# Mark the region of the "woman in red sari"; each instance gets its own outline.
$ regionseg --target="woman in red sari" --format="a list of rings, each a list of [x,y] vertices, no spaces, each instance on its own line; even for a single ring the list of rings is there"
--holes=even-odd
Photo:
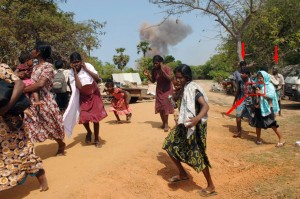
[[[155,55],[153,58],[153,63],[155,67],[152,71],[152,75],[150,75],[149,71],[145,69],[144,73],[152,83],[157,82],[156,90],[155,113],[160,113],[161,121],[162,119],[162,124],[161,128],[163,128],[165,132],[169,131],[168,119],[168,115],[174,113],[174,109],[168,97],[173,95],[172,75],[172,71],[167,65],[163,64],[163,58],[159,55]]]
[[[30,130],[32,135],[32,140],[35,142],[42,142],[48,139],[54,139],[58,144],[58,150],[56,155],[64,155],[65,145],[63,141],[65,135],[63,127],[62,116],[60,113],[58,106],[52,93],[52,83],[54,76],[54,72],[53,65],[46,61],[51,55],[51,46],[44,42],[38,42],[34,48],[31,52],[33,58],[38,59],[38,63],[33,69],[31,76],[31,78],[35,83],[25,87],[24,92],[28,93],[35,92],[39,93],[41,105],[37,108],[36,106],[30,106],[30,112],[32,113],[32,117],[25,116],[26,124]],[[30,99],[33,104],[34,98],[31,94]]]
[[[100,121],[107,116],[101,96],[97,83],[100,79],[99,75],[95,69],[91,64],[83,62],[80,53],[75,52],[70,55],[70,61],[72,69],[69,76],[72,89],[72,95],[76,94],[79,90],[79,123],[84,125],[84,126],[87,131],[86,140],[85,138],[86,143],[90,143],[92,136],[92,132],[89,125],[89,121],[94,123],[94,143],[96,147],[101,147],[99,140],[99,121]],[[64,120],[68,120],[67,116],[69,111],[73,107],[68,107],[64,116]],[[75,105],[72,101],[69,106]],[[76,98],[71,96],[71,100],[76,99]],[[65,126],[68,122],[64,121]]]

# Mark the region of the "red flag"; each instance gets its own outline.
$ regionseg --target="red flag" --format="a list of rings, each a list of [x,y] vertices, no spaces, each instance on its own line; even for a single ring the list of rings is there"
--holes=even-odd
[[[275,46],[274,49],[274,61],[277,65],[278,63],[278,46]]]
[[[243,41],[241,44],[241,54],[244,61],[245,51],[245,46]]]

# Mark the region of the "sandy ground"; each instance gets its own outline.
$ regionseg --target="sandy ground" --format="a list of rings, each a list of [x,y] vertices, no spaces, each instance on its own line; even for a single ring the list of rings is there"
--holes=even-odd
[[[159,128],[161,124],[159,116],[154,114],[154,101],[150,100],[131,104],[133,115],[131,123],[115,124],[115,117],[110,111],[108,117],[101,121],[100,128],[100,133],[103,143],[102,148],[96,148],[92,145],[84,144],[85,134],[84,127],[80,125],[76,126],[73,136],[65,139],[67,145],[66,156],[54,157],[57,145],[51,140],[35,144],[37,153],[43,160],[50,188],[47,192],[39,192],[39,185],[35,178],[29,177],[25,184],[0,193],[0,199],[11,199],[20,198],[37,199],[41,198],[48,199],[91,198],[110,199],[160,198],[201,198],[198,194],[199,190],[207,185],[202,173],[197,173],[186,165],[184,166],[188,172],[191,180],[169,186],[167,179],[175,175],[177,171],[165,151],[161,149],[162,143],[167,134]],[[271,132],[261,136],[268,143],[258,147],[254,142],[255,138],[254,129],[249,127],[245,121],[242,125],[245,130],[244,139],[234,139],[232,136],[235,131],[235,121],[232,117],[223,115],[232,105],[233,97],[220,93],[209,92],[212,81],[200,81],[209,96],[210,103],[207,146],[208,156],[213,167],[211,171],[218,193],[214,198],[276,198],[274,194],[279,192],[282,185],[278,184],[278,191],[270,190],[263,194],[256,184],[263,183],[270,178],[278,176],[283,169],[265,164],[258,165],[254,162],[242,157],[250,153],[258,154],[264,151],[272,151],[277,140],[275,135]],[[300,114],[299,105],[297,110],[291,109],[283,110],[283,114],[295,114],[298,118]],[[172,115],[169,120],[171,126],[175,126]],[[295,153],[299,161],[299,149]],[[300,186],[296,192],[300,195]],[[293,143],[285,147],[292,147]]]

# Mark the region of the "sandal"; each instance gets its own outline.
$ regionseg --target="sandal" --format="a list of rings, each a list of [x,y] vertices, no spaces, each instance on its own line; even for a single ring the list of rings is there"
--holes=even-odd
[[[169,183],[173,184],[174,183],[185,181],[189,180],[189,178],[187,177],[180,177],[179,175],[175,175],[177,176],[174,176],[168,179]]]
[[[203,190],[199,191],[199,195],[203,197],[208,197],[213,196],[219,194],[217,192],[213,190],[214,191],[209,191],[205,189],[201,189]]]

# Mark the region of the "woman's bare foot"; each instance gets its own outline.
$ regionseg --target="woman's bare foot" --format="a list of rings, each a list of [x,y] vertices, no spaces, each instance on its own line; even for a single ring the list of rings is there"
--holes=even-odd
[[[61,140],[58,144],[59,144],[59,146],[58,150],[56,154],[56,156],[61,156],[65,155],[65,148],[66,144]]]
[[[235,138],[241,138],[242,137],[241,134],[242,136],[241,132],[233,136]]]
[[[203,190],[205,190],[209,192],[214,192],[215,191],[215,187],[214,186],[212,187],[207,187]]]
[[[164,128],[164,132],[168,132],[170,127],[167,125],[165,125]]]
[[[126,121],[129,122],[130,122],[132,115],[132,113],[130,113],[126,115]]]
[[[36,176],[39,182],[40,186],[40,190],[41,192],[46,191],[49,189],[47,180],[44,169],[40,169]]]
[[[101,146],[100,140],[100,137],[95,137],[95,139],[94,144],[96,148],[101,148],[102,144]]]
[[[30,110],[29,109],[25,109],[24,112],[24,114],[28,116],[30,118],[34,117],[33,116]]]

